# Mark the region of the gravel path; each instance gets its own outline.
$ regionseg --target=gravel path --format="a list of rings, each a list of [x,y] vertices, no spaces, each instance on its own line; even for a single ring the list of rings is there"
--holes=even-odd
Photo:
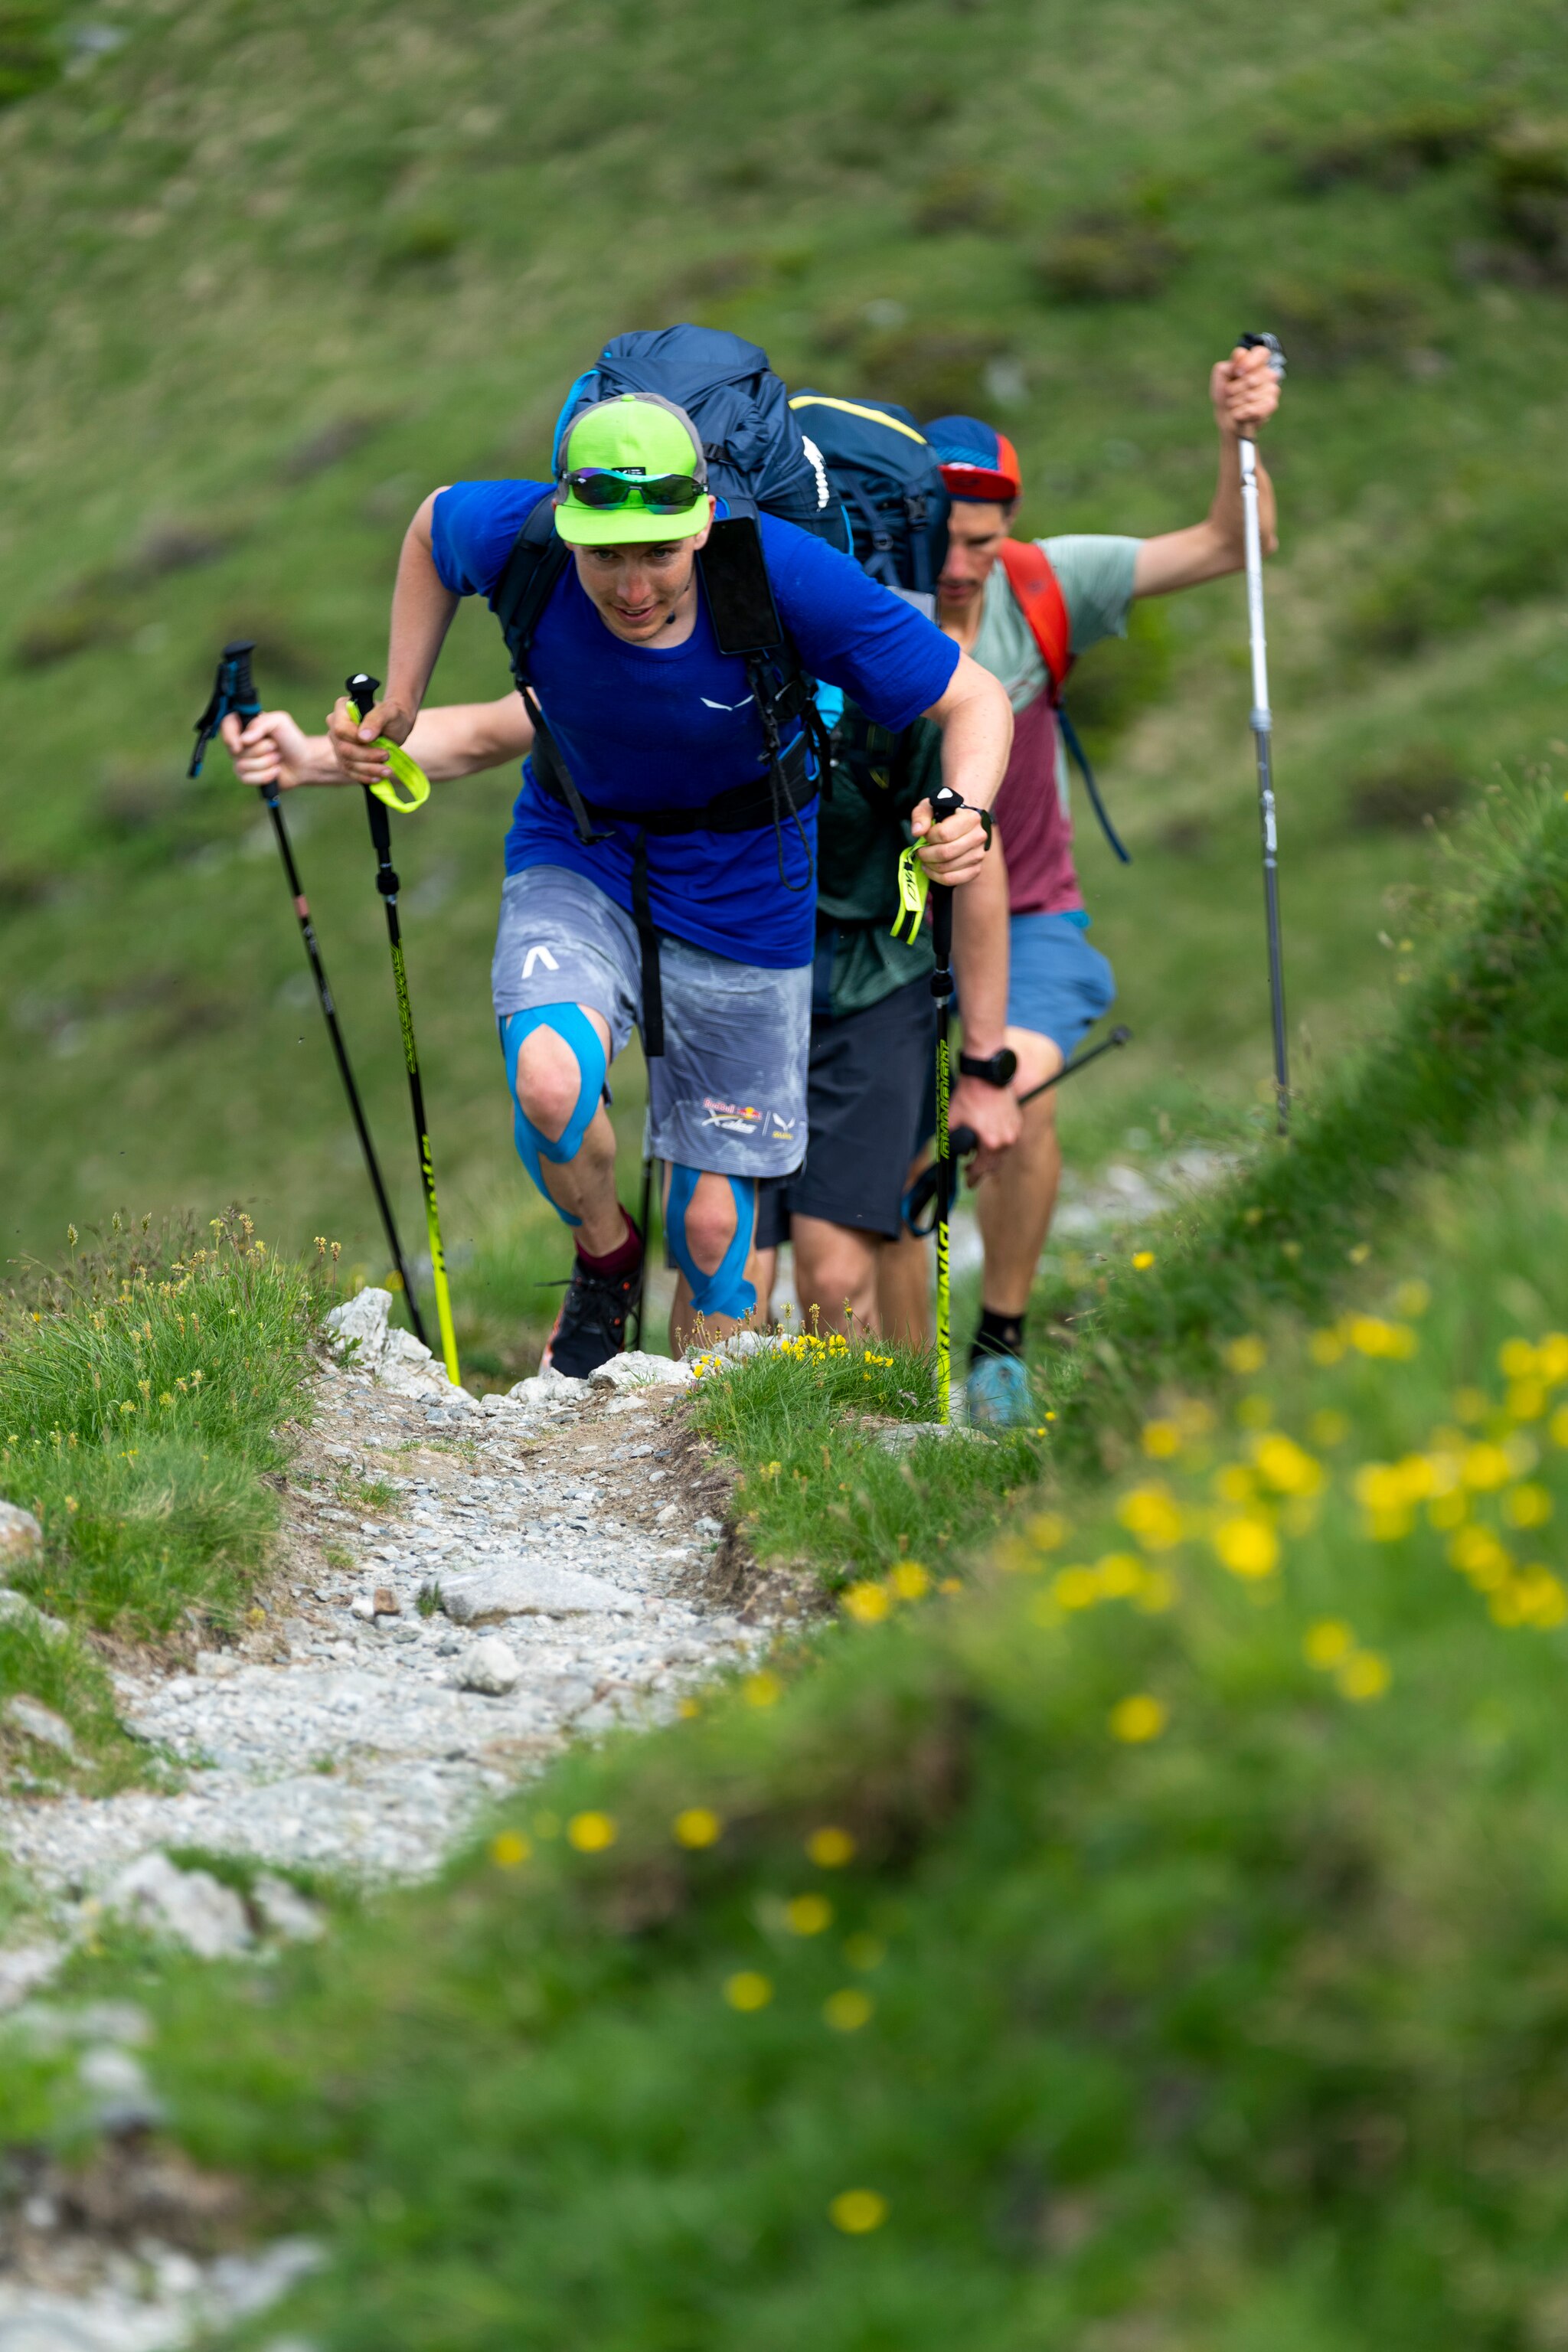
[[[688,1689],[753,1657],[793,1612],[789,1588],[757,1578],[723,1535],[728,1475],[688,1428],[681,1388],[528,1382],[512,1400],[457,1401],[421,1365],[391,1364],[391,1386],[353,1369],[323,1370],[318,1412],[290,1469],[277,1569],[237,1645],[195,1655],[193,1670],[117,1674],[121,1717],[171,1762],[170,1792],[0,1800],[0,1847],[23,1868],[54,1919],[25,1947],[0,1952],[0,2005],[12,2030],[80,2042],[80,2081],[102,2093],[114,2196],[66,2176],[0,2176],[0,2352],[182,2352],[214,2325],[267,2305],[312,2256],[293,2242],[211,2260],[183,2251],[182,2209],[200,2245],[202,2180],[170,2192],[167,2160],[142,2133],[156,2116],[135,2052],[151,2023],[130,2003],[76,2011],[49,2002],[46,1986],[74,1936],[135,1882],[165,1907],[154,1922],[211,1951],[244,1949],[264,1935],[320,1932],[319,1917],[284,1885],[261,1879],[250,1909],[201,1872],[170,1872],[159,1853],[190,1846],[381,1882],[430,1874],[490,1802],[575,1738],[669,1717]],[[279,2337],[273,2352],[310,2352]]]
[[[751,1623],[710,1597],[721,1545],[723,1478],[685,1429],[679,1390],[562,1387],[565,1397],[455,1408],[394,1392],[362,1373],[331,1370],[288,1485],[283,1562],[264,1618],[231,1650],[198,1653],[194,1672],[118,1674],[122,1719],[181,1767],[176,1793],[0,1801],[0,1843],[46,1894],[79,1898],[152,1846],[197,1846],[381,1880],[427,1874],[487,1801],[534,1770],[569,1738],[668,1717],[687,1687],[755,1653],[773,1630],[772,1612]],[[496,1695],[461,1686],[500,1640],[501,1679],[515,1666],[515,1686]]]

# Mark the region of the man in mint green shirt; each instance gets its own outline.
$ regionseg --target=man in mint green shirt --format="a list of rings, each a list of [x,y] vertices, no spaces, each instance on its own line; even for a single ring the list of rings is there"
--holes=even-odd
[[[1022,491],[1021,468],[1008,438],[976,418],[943,417],[926,427],[953,502],[937,612],[943,630],[1006,687],[1016,722],[1010,761],[993,809],[1008,870],[1010,972],[1005,1056],[997,1058],[995,1079],[1024,1096],[1057,1072],[1115,997],[1110,966],[1086,938],[1089,920],[1074,865],[1068,769],[1053,700],[1069,659],[1107,636],[1124,635],[1132,598],[1172,593],[1242,569],[1245,556],[1237,440],[1254,436],[1277,406],[1280,390],[1265,349],[1237,349],[1212,370],[1209,387],[1220,444],[1219,479],[1208,515],[1197,525],[1147,539],[1079,534],[1020,544],[1008,537]],[[975,1192],[984,1253],[981,1316],[967,1387],[971,1420],[991,1425],[1035,1419],[1024,1355],[1025,1319],[1040,1253],[1048,1230],[1061,1170],[1051,1094],[1026,1108],[1020,1139]],[[881,1307],[884,1329],[923,1335],[927,1312],[924,1250],[913,1242],[884,1255]],[[1258,474],[1264,548],[1275,547],[1273,489],[1261,465]]]

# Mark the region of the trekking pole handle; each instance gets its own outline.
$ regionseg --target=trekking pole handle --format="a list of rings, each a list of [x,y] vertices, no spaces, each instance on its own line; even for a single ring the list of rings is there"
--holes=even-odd
[[[943,1003],[952,994],[951,966],[952,931],[952,893],[951,886],[931,883],[932,925],[936,968],[931,980],[932,993]],[[954,788],[943,783],[930,796],[934,824],[963,810],[966,804]]]
[[[1048,1078],[1018,1097],[1020,1109],[1073,1076],[1101,1055],[1121,1047],[1130,1042],[1132,1033],[1122,1024],[1088,1053],[1068,1061]],[[952,1157],[964,1157],[978,1148],[978,1137],[966,1125],[952,1129],[950,1140]]]
[[[380,688],[380,681],[368,673],[355,673],[345,681],[345,690],[362,722],[374,706]]]
[[[1247,331],[1237,337],[1237,347],[1247,350],[1261,348],[1268,352],[1270,373],[1278,379],[1283,379],[1287,373],[1286,356],[1279,338],[1271,332]]]
[[[223,649],[223,660],[227,671],[228,698],[237,714],[248,718],[260,712],[260,701],[254,684],[250,657],[255,650],[255,641],[237,640],[226,644]]]

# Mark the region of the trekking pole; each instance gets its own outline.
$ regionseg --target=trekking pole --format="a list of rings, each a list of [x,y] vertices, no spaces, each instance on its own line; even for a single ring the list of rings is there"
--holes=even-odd
[[[1104,1055],[1124,1046],[1131,1038],[1131,1029],[1121,1025],[1095,1047],[1068,1062],[1052,1076],[1017,1098],[1020,1109],[1047,1092],[1058,1087]],[[902,1213],[907,1230],[917,1237],[925,1238],[933,1229],[933,1224],[917,1225],[915,1216],[936,1197],[937,1169],[934,1163],[920,1173],[903,1196]],[[950,1138],[951,1157],[955,1160],[965,1158],[977,1148],[979,1139],[973,1129],[964,1126],[952,1129]]]
[[[333,1000],[319,949],[308,900],[302,889],[274,780],[258,786],[267,805],[314,982],[394,1265],[404,1288],[416,1333],[423,1343],[424,1337],[393,1213],[348,1057]],[[222,650],[208,706],[195,723],[196,741],[187,772],[192,780],[201,775],[207,744],[217,735],[224,719],[232,713],[244,723],[258,715],[262,705],[254,687],[250,661],[254,641],[231,641]]]
[[[406,813],[427,796],[428,783],[406,754],[387,744],[395,776],[412,793],[409,800],[397,799],[394,785],[364,786],[366,809],[377,862],[377,887],[384,905],[402,1037],[410,1093],[426,1213],[442,1354],[448,1380],[459,1385],[460,1373],[440,1229],[432,1158],[408,992],[397,900],[401,881],[391,862],[389,806]],[[346,692],[362,720],[374,706],[380,683],[367,674],[358,672],[346,680]]]
[[[1278,841],[1271,757],[1272,719],[1268,689],[1255,440],[1245,436],[1238,438],[1244,521],[1252,679],[1251,725],[1256,749],[1272,1017],[1278,1131],[1283,1137],[1289,1132],[1290,1103],[1278,878]],[[1268,350],[1269,369],[1278,377],[1285,375],[1286,359],[1277,336],[1268,333],[1246,333],[1237,338],[1240,348]]]
[[[930,982],[936,1007],[935,1067],[937,1170],[936,1207],[936,1344],[939,1421],[951,1422],[951,1297],[950,1223],[952,1192],[952,1153],[948,1122],[951,1083],[950,1010],[954,986],[952,969],[952,888],[932,882],[931,887],[935,967]],[[943,784],[931,796],[933,825],[964,806],[960,794]]]

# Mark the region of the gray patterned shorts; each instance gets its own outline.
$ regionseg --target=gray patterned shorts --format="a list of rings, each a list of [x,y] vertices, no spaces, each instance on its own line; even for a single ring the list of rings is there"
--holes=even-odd
[[[781,970],[748,966],[663,934],[659,935],[666,1053],[649,1063],[650,1152],[659,1159],[742,1179],[781,1176],[798,1169],[805,1155],[812,966]],[[541,865],[506,877],[492,971],[492,992],[497,1020],[552,1003],[575,1003],[599,1013],[610,1026],[612,1060],[623,1051],[640,1015],[640,947],[633,919],[594,884],[568,868]]]

